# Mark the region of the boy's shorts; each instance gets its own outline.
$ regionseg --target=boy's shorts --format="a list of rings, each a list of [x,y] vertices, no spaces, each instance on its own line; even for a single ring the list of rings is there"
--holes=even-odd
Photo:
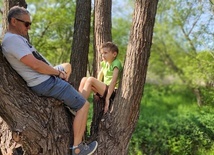
[[[66,81],[65,81],[60,78],[53,76],[49,76],[51,77],[47,80],[36,86],[30,88],[40,96],[53,97],[64,102],[67,105],[74,110],[77,111],[82,108],[86,101],[86,99],[71,85]]]
[[[96,93],[97,96],[103,99],[107,99],[106,98],[108,91],[109,86],[107,84],[103,95],[103,96],[98,93]],[[113,101],[115,97],[117,90],[116,88],[112,93],[112,95],[110,97],[110,101]]]

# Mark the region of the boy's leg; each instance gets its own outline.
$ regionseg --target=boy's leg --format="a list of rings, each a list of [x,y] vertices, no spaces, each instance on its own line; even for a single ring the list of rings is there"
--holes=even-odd
[[[83,96],[87,99],[89,96],[91,92],[92,91],[96,93],[100,93],[98,94],[103,95],[105,91],[106,87],[106,84],[105,84],[97,79],[93,77],[89,77],[85,82],[84,86],[81,92]]]
[[[79,92],[82,92],[83,89],[86,81],[88,78],[89,77],[83,77],[81,80],[79,87],[78,91],[79,89]]]

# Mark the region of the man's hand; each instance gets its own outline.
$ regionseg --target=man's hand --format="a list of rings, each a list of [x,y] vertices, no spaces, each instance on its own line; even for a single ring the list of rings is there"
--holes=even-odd
[[[59,73],[58,77],[64,80],[68,79],[67,78],[67,73],[64,71],[59,71]]]

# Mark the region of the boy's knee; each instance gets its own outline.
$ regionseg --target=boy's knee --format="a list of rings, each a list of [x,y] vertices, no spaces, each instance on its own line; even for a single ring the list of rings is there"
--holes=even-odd
[[[81,84],[85,84],[86,80],[87,82],[87,77],[83,77],[81,80]]]
[[[95,78],[93,77],[88,77],[87,82],[89,83],[93,83],[95,80]]]

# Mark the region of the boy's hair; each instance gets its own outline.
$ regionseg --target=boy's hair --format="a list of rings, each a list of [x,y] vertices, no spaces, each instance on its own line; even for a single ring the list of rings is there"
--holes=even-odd
[[[9,11],[7,18],[8,18],[8,21],[10,24],[11,18],[15,17],[13,18],[19,18],[21,15],[26,14],[30,14],[28,10],[27,10],[23,7],[17,6],[13,6],[15,7],[12,7]]]
[[[118,55],[119,51],[118,48],[114,43],[110,42],[106,42],[102,44],[101,49],[104,49],[105,48],[112,52],[116,52]]]

